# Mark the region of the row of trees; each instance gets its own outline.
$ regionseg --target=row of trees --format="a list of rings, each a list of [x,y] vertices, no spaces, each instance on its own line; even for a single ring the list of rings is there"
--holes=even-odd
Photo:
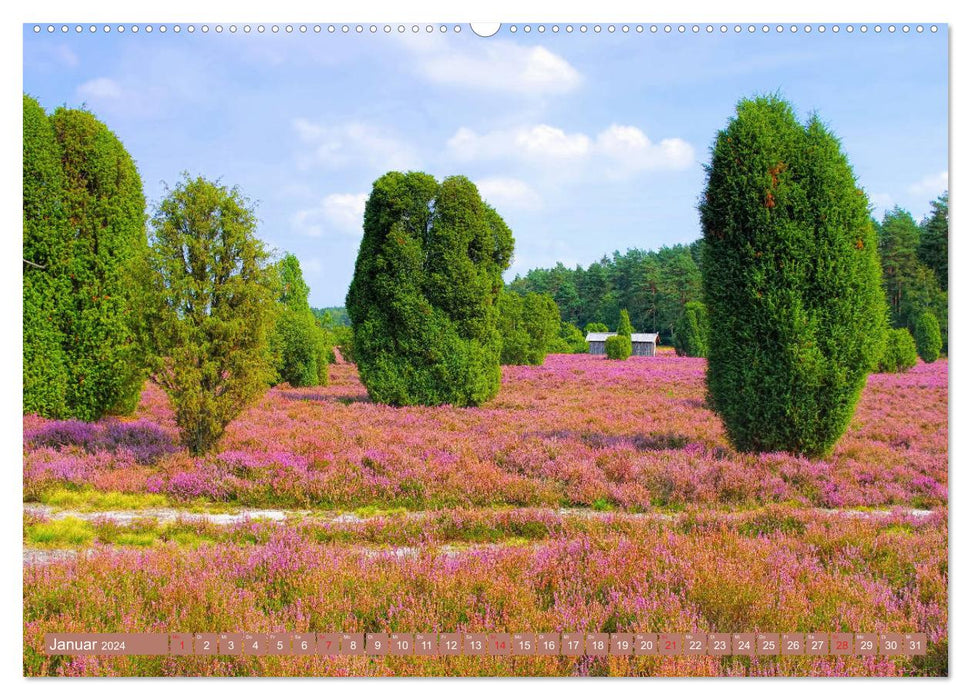
[[[572,270],[559,263],[552,269],[532,269],[523,276],[517,276],[509,285],[510,290],[522,293],[533,292],[551,294],[559,307],[562,320],[582,328],[591,323],[614,324],[622,309],[627,309],[636,328],[653,329],[660,334],[662,344],[673,344],[677,324],[687,303],[701,300],[701,278],[700,261],[703,242],[699,240],[689,245],[677,245],[650,252],[634,248],[623,254],[617,252],[585,268],[578,266]]]
[[[707,355],[707,340],[702,337],[704,325],[697,322],[703,317],[701,260],[704,243],[703,239],[686,246],[678,245],[650,252],[634,249],[603,258],[587,267],[566,268],[561,262],[549,269],[537,268],[515,278],[507,287],[520,293],[547,293],[556,301],[562,320],[588,330],[613,323],[622,308],[628,309],[637,327],[657,330],[662,344],[674,345],[679,354],[700,357]],[[929,311],[938,321],[943,352],[947,353],[948,193],[931,203],[932,211],[919,225],[909,212],[898,207],[887,212],[881,222],[874,221],[891,328],[907,328],[913,336],[917,331],[917,320]]]
[[[227,424],[270,385],[285,382],[298,386],[325,383],[330,352],[326,334],[309,308],[307,288],[295,257],[289,255],[274,264],[255,233],[256,221],[252,206],[238,191],[207,180],[187,177],[164,196],[147,228],[144,194],[135,164],[117,137],[88,111],[60,108],[49,116],[34,99],[24,95],[24,285],[24,411],[50,417],[75,417],[90,421],[107,414],[126,414],[135,409],[144,380],[150,376],[171,398],[184,443],[196,454],[212,448]]]
[[[946,285],[946,197],[917,234],[916,243],[898,209],[877,228],[839,143],[815,116],[802,125],[784,100],[767,97],[741,101],[730,124],[717,134],[700,209],[704,243],[613,257],[618,276],[606,269],[535,271],[503,290],[502,277],[514,250],[511,231],[467,178],[391,172],[376,180],[365,208],[363,236],[347,301],[355,360],[371,398],[384,403],[478,405],[498,393],[501,361],[537,363],[550,348],[579,347],[582,295],[597,309],[585,324],[605,324],[616,303],[620,321],[608,355],[628,354],[633,324],[665,330],[685,354],[706,353],[708,398],[736,448],[748,451],[785,451],[812,456],[826,454],[848,425],[868,373],[895,351],[894,366],[910,363],[910,341],[926,360],[941,350],[942,341],[940,316],[920,290]],[[307,288],[292,255],[273,265],[256,235],[253,208],[238,191],[200,178],[186,178],[160,202],[147,233],[141,184],[133,162],[116,137],[87,111],[59,110],[49,117],[32,99],[24,98],[25,409],[52,416],[71,415],[89,419],[133,408],[146,373],[167,390],[186,444],[195,454],[212,448],[228,423],[273,382],[324,382],[330,353],[323,330],[307,302]],[[595,303],[592,284],[606,275],[611,284]],[[888,346],[887,315],[900,328]]]
[[[948,195],[946,192],[931,204],[932,211],[919,225],[908,211],[896,207],[886,213],[880,223],[875,223],[885,292],[888,306],[890,323],[893,328],[907,328],[913,335],[917,334],[919,319],[928,311],[936,319],[945,353],[947,348],[948,304]]]

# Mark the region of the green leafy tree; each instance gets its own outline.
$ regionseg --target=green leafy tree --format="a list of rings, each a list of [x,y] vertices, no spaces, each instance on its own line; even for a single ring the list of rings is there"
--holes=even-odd
[[[329,358],[331,351],[326,331],[314,315],[309,305],[309,288],[303,278],[298,259],[293,254],[288,254],[275,265],[279,290],[277,314],[274,329],[270,336],[270,347],[276,363],[277,383],[285,382],[296,387],[327,384]]]
[[[878,236],[885,289],[892,327],[907,327],[914,335],[918,318],[927,310],[935,314],[941,329],[942,341],[947,346],[947,293],[942,290],[938,277],[934,270],[922,261],[921,246],[929,225],[931,232],[928,242],[936,239],[939,245],[939,228],[943,224],[944,265],[946,265],[946,203],[945,210],[932,216],[923,227],[918,227],[909,212],[898,207],[887,212],[878,228]],[[932,252],[935,248],[928,243],[923,254],[934,260]]]
[[[946,345],[948,307],[947,294],[940,289],[935,276],[930,269],[922,264],[918,264],[911,272],[904,290],[901,302],[900,325],[908,328],[916,336],[918,320],[922,314],[929,311],[935,316],[938,322],[942,336],[942,340]]]
[[[708,357],[708,321],[706,307],[700,302],[691,301],[686,304],[683,315],[676,327],[674,338],[674,344],[676,352],[679,356],[696,357]]]
[[[625,360],[631,356],[632,352],[632,342],[630,336],[618,334],[608,337],[605,342],[605,352],[608,359],[617,360]]]
[[[948,268],[949,196],[947,191],[931,204],[932,212],[921,224],[920,240],[917,249],[918,260],[934,272],[939,285],[942,291],[948,292]]]
[[[440,183],[427,174],[389,172],[375,182],[365,208],[364,232],[346,305],[354,330],[354,353],[362,380],[373,400],[394,405],[477,405],[495,396],[499,389],[502,340],[498,328],[498,297],[503,287],[502,274],[509,264],[514,246],[511,232],[496,211],[483,202],[474,184],[465,177],[448,177]]]
[[[605,323],[595,322],[590,322],[585,325],[584,330],[586,333],[597,332],[609,332],[609,328]]]
[[[797,121],[789,104],[775,96],[741,100],[732,121],[716,136],[700,211],[704,234],[703,286],[711,336],[719,341],[709,345],[707,379],[709,402],[721,417],[732,443],[742,451],[784,451],[813,457],[827,454],[847,428],[869,372],[883,352],[886,309],[881,287],[879,259],[866,196],[858,187],[838,141],[815,115],[804,125]]]
[[[917,350],[914,338],[906,327],[888,330],[886,337],[886,344],[878,365],[878,371],[882,373],[894,373],[905,372],[916,365],[917,357]]]
[[[576,354],[587,353],[589,348],[586,342],[584,333],[578,328],[572,324],[560,321],[559,328],[556,338],[552,339],[550,344],[547,349],[549,353]]]
[[[184,443],[194,455],[212,451],[228,424],[265,391],[274,371],[267,338],[274,319],[274,283],[262,242],[255,235],[256,219],[248,202],[238,191],[204,179],[186,177],[165,196],[153,217],[148,276],[149,339],[154,380],[169,394]]]
[[[503,341],[501,359],[502,364],[524,365],[541,365],[544,361],[550,345],[558,336],[560,328],[559,311],[553,298],[544,294],[528,293],[523,297],[513,292],[503,292],[499,295],[499,326]]]
[[[914,336],[916,351],[923,361],[929,363],[935,362],[940,356],[942,345],[940,327],[935,314],[926,311],[917,318]]]
[[[560,311],[552,297],[547,294],[534,294],[527,294],[523,302],[523,322],[531,340],[529,358],[530,364],[541,365],[546,358],[547,348],[557,337],[560,331]]]
[[[891,324],[895,327],[909,326],[907,303],[907,295],[914,282],[920,264],[916,255],[920,237],[920,230],[910,213],[896,206],[886,213],[879,227],[879,248],[883,272],[883,278],[890,314]]]
[[[50,118],[61,160],[61,203],[67,216],[68,236],[59,275],[66,275],[70,288],[58,311],[64,342],[62,349],[68,374],[65,397],[68,414],[82,419],[93,420],[107,413],[130,413],[136,406],[146,374],[143,346],[142,290],[137,281],[146,256],[145,203],[140,176],[132,159],[116,136],[89,111],[58,108]]]
[[[530,340],[527,330],[523,324],[524,302],[524,297],[514,292],[500,292],[498,303],[498,326],[502,341],[502,349],[500,359],[502,365],[522,365],[529,364],[527,359]]]
[[[23,104],[23,411],[51,418],[63,417],[70,413],[66,398],[70,372],[66,362],[65,339],[61,324],[61,309],[68,303],[71,285],[64,268],[71,240],[63,198],[63,182],[59,150],[53,129],[45,112],[35,99],[24,95]]]
[[[628,311],[624,309],[621,311],[616,334],[630,338],[634,332]]]

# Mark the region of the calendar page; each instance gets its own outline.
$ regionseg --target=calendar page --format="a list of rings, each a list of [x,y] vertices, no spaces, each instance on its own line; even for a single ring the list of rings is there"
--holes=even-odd
[[[943,22],[575,22],[79,21],[29,21],[23,25],[23,676],[821,677],[948,676],[949,27]]]

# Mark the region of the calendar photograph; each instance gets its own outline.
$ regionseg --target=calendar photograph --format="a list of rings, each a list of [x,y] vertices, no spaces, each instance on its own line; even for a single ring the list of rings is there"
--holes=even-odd
[[[949,29],[947,23],[287,23],[24,23],[22,292],[23,676],[28,677],[948,677],[949,547]]]

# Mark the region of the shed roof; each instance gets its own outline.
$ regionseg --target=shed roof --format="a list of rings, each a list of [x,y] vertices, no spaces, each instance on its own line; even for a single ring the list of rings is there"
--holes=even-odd
[[[635,333],[631,335],[632,343],[641,342],[652,343],[656,344],[658,339],[658,333]],[[603,342],[608,338],[618,334],[614,332],[589,332],[586,337],[586,342]]]

